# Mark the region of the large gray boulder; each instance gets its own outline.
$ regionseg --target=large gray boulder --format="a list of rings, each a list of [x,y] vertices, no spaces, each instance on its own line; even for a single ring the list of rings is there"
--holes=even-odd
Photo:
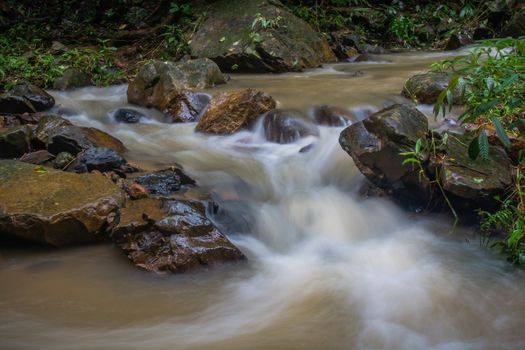
[[[406,81],[402,91],[402,95],[410,99],[416,99],[418,103],[428,104],[432,104],[436,102],[441,92],[447,88],[451,75],[451,74],[444,72],[435,72],[431,71],[425,73],[417,74],[413,76]],[[458,104],[461,93],[460,89],[453,89],[453,103]]]
[[[192,56],[201,57],[207,57],[215,61],[223,71],[268,72],[275,72],[296,71],[311,67],[317,67],[323,63],[337,60],[324,37],[303,20],[297,17],[277,0],[252,0],[240,1],[222,0],[211,4],[208,9],[206,17],[191,40],[190,46]]]

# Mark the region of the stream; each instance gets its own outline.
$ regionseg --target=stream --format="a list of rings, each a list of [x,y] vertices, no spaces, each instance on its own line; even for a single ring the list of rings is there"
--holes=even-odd
[[[246,255],[249,261],[184,275],[154,275],[135,269],[119,249],[108,244],[58,250],[38,248],[0,247],[0,349],[103,349],[108,350],[231,349],[525,349],[525,273],[510,266],[501,255],[480,246],[479,235],[471,228],[452,231],[451,217],[434,214],[423,215],[403,211],[387,199],[363,197],[360,193],[364,179],[337,141],[342,128],[321,127],[320,137],[309,137],[285,146],[265,141],[261,127],[228,136],[213,136],[194,133],[194,124],[163,124],[159,112],[138,108],[152,118],[145,124],[115,124],[109,111],[126,105],[126,85],[106,88],[86,88],[65,92],[52,92],[58,104],[74,112],[68,118],[75,123],[99,128],[120,139],[128,148],[125,158],[145,169],[160,169],[176,162],[206,190],[210,191],[222,210],[212,219]],[[406,78],[455,52],[423,53],[384,54],[381,62],[334,64],[306,72],[271,75],[233,75],[230,82],[207,92],[252,87],[270,93],[282,108],[294,108],[308,111],[316,105],[329,104],[352,109],[364,119],[365,113],[403,99],[398,95]],[[434,124],[430,106],[420,106]],[[313,145],[308,152],[298,152],[307,145]]]

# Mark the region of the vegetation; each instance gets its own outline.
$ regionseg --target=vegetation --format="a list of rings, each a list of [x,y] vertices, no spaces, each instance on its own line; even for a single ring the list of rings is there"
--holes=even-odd
[[[447,87],[440,95],[434,109],[436,115],[451,108],[453,103],[452,90],[458,87],[461,89],[461,102],[466,109],[458,118],[464,125],[468,124],[474,137],[469,147],[469,157],[488,159],[491,138],[506,148],[513,158],[517,174],[514,187],[505,199],[495,198],[500,204],[500,209],[493,213],[481,211],[481,228],[488,235],[504,234],[505,238],[492,244],[507,254],[511,262],[525,264],[525,178],[523,174],[525,164],[523,156],[525,137],[525,38],[520,39],[504,39],[485,41],[476,49],[468,55],[462,56],[433,65],[434,69],[448,71],[454,74]]]

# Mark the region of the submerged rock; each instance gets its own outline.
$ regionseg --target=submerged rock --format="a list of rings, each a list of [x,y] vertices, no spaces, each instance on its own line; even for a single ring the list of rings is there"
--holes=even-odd
[[[90,242],[106,237],[105,229],[125,199],[122,192],[111,180],[100,174],[95,173],[82,175],[49,169],[36,169],[34,165],[16,161],[0,160],[0,234],[14,235],[31,241],[56,246],[60,246]]]
[[[27,125],[13,127],[5,130],[0,130],[0,158],[16,158],[21,156],[25,153],[29,152],[31,148],[31,138],[32,132],[31,128]]]
[[[210,58],[226,71],[263,72],[275,72],[296,71],[307,68],[320,66],[322,63],[336,60],[335,56],[324,37],[311,28],[309,24],[297,17],[277,0],[250,0],[238,2],[223,0],[212,3],[208,9],[206,17],[191,40],[190,46],[192,56]],[[272,23],[263,24],[262,19]]]
[[[428,73],[417,74],[413,76],[406,81],[402,91],[402,95],[410,99],[415,98],[419,103],[432,104],[436,102],[440,94],[448,85],[451,75],[445,72],[426,72]],[[461,93],[458,89],[453,89],[453,102],[458,104]]]
[[[112,238],[128,257],[137,267],[154,272],[182,272],[199,268],[211,266],[227,262],[245,259],[243,253],[230,242],[206,217],[204,204],[197,202],[178,200],[164,200],[152,198],[147,198],[129,202],[126,208],[120,209],[120,221],[113,229]]]
[[[345,126],[357,122],[358,120],[357,116],[349,110],[335,106],[321,105],[322,106],[315,107],[313,113],[314,120],[320,125],[335,126]]]
[[[171,167],[173,168],[157,171],[136,177],[134,181],[144,187],[151,195],[162,196],[168,196],[174,192],[178,191],[184,185],[194,185],[195,181],[189,177],[180,169],[176,167]]]
[[[72,168],[78,173],[90,172],[96,170],[102,172],[107,172],[119,169],[127,162],[122,156],[112,149],[103,147],[95,147],[86,150],[79,154]]]
[[[83,87],[91,85],[91,80],[88,75],[77,68],[67,68],[62,75],[54,80],[53,85],[53,89],[58,90],[65,90],[75,88]]]
[[[36,86],[25,82],[19,82],[14,86],[12,90],[6,92],[0,95],[0,113],[7,113],[18,114],[27,113],[33,113],[50,109],[56,103],[53,97],[43,90]]]
[[[145,115],[140,112],[133,109],[127,108],[120,108],[113,112],[113,117],[117,122],[128,123],[138,123],[142,120],[147,119]]]
[[[269,141],[282,144],[291,143],[307,136],[319,136],[319,130],[315,125],[308,121],[306,116],[297,111],[276,109],[267,113],[264,117],[263,122],[263,126],[266,139]]]
[[[272,97],[260,91],[248,89],[220,93],[213,98],[208,108],[198,123],[195,130],[201,132],[217,134],[230,134],[249,127],[262,114],[270,110],[275,108],[276,104]]]
[[[171,122],[177,123],[194,122],[199,120],[199,118],[208,105],[211,99],[209,95],[202,93],[196,93],[189,91],[183,91],[174,98],[174,102],[162,111],[170,117]]]

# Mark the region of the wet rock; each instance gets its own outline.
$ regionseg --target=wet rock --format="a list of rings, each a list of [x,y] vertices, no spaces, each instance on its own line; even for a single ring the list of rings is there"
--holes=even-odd
[[[132,183],[132,184],[126,187],[126,192],[129,196],[133,200],[150,197],[149,196],[149,192],[142,186],[137,183]]]
[[[388,53],[388,51],[382,47],[365,43],[360,43],[360,42],[356,44],[357,50],[358,48],[359,53],[364,54],[384,54]]]
[[[266,139],[269,141],[282,144],[291,143],[308,136],[319,136],[319,130],[315,125],[311,123],[298,111],[276,109],[269,112],[264,116],[263,122],[263,126]]]
[[[209,95],[201,93],[194,93],[190,91],[184,91],[177,95],[177,96],[174,100],[163,112],[171,118],[171,122],[176,123],[194,122],[199,120],[199,118],[208,105],[211,99]]]
[[[118,208],[123,204],[124,198],[123,194],[119,188],[103,175],[94,173],[81,175],[49,169],[37,172],[34,165],[17,161],[3,160],[0,164],[0,233],[20,237],[35,242],[56,246],[61,246],[95,241],[105,237],[105,230]]]
[[[126,208],[120,209],[120,222],[113,228],[112,236],[117,245],[124,251],[135,266],[153,272],[173,272],[177,273],[245,259],[241,251],[232,244],[206,217],[204,204],[196,202],[177,200],[163,200],[150,198],[129,202]]]
[[[428,73],[416,74],[407,80],[402,91],[402,95],[410,99],[415,98],[419,103],[432,104],[436,102],[441,92],[446,88],[451,77],[450,74],[443,72],[426,72]],[[453,89],[453,101],[458,104],[461,93],[458,89]]]
[[[88,75],[77,68],[67,68],[62,75],[54,80],[53,85],[53,89],[58,90],[65,90],[75,88],[83,87],[91,85],[91,80]]]
[[[102,172],[107,172],[119,169],[126,163],[125,159],[112,149],[103,147],[94,147],[81,152],[77,157],[73,169],[78,173],[90,172],[96,170]]]
[[[494,195],[503,195],[512,184],[511,162],[506,153],[502,148],[495,146],[490,147],[490,155],[488,160],[477,159],[473,161],[468,155],[468,148],[469,140],[464,136],[455,135],[454,137],[448,137],[443,150],[446,155],[437,163],[440,167],[441,183],[446,192],[467,201],[473,202],[480,206],[494,206]]]
[[[413,193],[415,197],[422,198],[426,197],[425,189],[428,184],[420,181],[418,173],[419,169],[410,165],[402,165],[404,158],[399,154],[413,149],[418,138],[425,139],[428,133],[428,119],[416,109],[405,105],[396,104],[373,114],[368,118],[360,122],[353,124],[342,131],[339,140],[342,147],[353,159],[359,170],[375,185],[383,189],[391,190],[398,194]]]
[[[224,77],[215,63],[208,59],[198,59],[177,63],[169,62],[153,61],[142,68],[133,82],[130,83],[127,92],[128,102],[147,107],[153,107],[165,113],[175,121],[195,120],[196,116],[202,111],[204,98],[200,95],[187,90],[197,88],[202,89],[225,83]],[[186,113],[179,117],[179,113]]]
[[[147,119],[147,117],[143,114],[133,109],[125,108],[120,108],[113,112],[113,117],[117,122],[128,123],[138,123],[142,120]]]
[[[33,164],[38,165],[46,164],[55,158],[53,155],[46,150],[41,150],[29,153],[28,153],[19,158],[19,161]]]
[[[49,139],[49,135],[59,128],[63,126],[72,126],[71,122],[65,119],[55,115],[46,115],[41,118],[37,125],[35,132],[35,138],[43,147],[47,144]]]
[[[1,131],[0,132],[0,158],[16,158],[21,156],[25,153],[30,151],[31,147],[31,137],[32,131],[30,127],[26,125],[14,127]]]
[[[12,115],[0,115],[0,129],[8,128],[21,125],[20,121],[19,120],[16,116]]]
[[[375,57],[369,54],[365,54],[360,54],[356,57],[355,58],[353,62],[363,62],[376,61]]]
[[[468,33],[460,33],[458,34],[452,34],[448,40],[445,47],[445,50],[455,50],[467,45],[472,44],[474,41],[472,35]]]
[[[248,89],[220,93],[213,98],[208,108],[196,126],[196,131],[217,134],[230,134],[246,128],[250,127],[257,118],[262,114],[270,110],[275,108],[276,104],[272,97],[260,91]]]
[[[189,177],[180,169],[176,167],[171,167],[173,168],[153,172],[135,178],[134,181],[144,187],[151,195],[162,196],[168,196],[174,192],[178,191],[183,185],[194,185],[195,181]]]
[[[80,127],[82,134],[96,147],[104,147],[112,149],[117,152],[122,153],[128,150],[126,148],[121,141],[105,132],[96,128],[88,127]]]
[[[331,126],[344,126],[349,125],[358,121],[359,120],[356,115],[350,111],[336,106],[320,105],[322,106],[315,107],[313,113],[314,119],[317,124]]]
[[[0,95],[0,112],[5,113],[19,114],[26,113],[33,113],[49,109],[53,106],[55,102],[53,97],[43,90],[31,84],[24,82],[19,82],[14,86],[12,90],[6,92]]]
[[[75,157],[71,154],[67,152],[61,152],[56,155],[54,162],[53,163],[53,164],[55,168],[65,170],[68,166],[72,164],[75,159]]]
[[[227,0],[213,2],[208,9],[206,17],[193,37],[190,46],[192,56],[210,58],[217,63],[222,70],[227,71],[256,72],[274,72],[297,71],[305,68],[316,67],[325,62],[335,61],[335,56],[324,37],[311,28],[309,24],[297,17],[277,0],[250,0],[239,2],[234,2]],[[274,24],[265,26],[255,19],[257,14],[262,18],[273,20]]]
[[[91,148],[95,146],[82,132],[81,128],[71,125],[64,125],[53,130],[49,135],[46,146],[49,152],[56,155],[62,152],[67,152],[75,156],[83,150]]]

